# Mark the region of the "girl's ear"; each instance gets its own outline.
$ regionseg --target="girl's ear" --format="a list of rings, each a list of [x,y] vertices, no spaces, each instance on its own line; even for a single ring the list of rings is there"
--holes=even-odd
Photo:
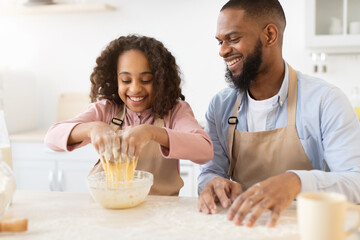
[[[270,47],[277,43],[279,36],[278,37],[279,31],[276,25],[274,24],[269,24],[267,25],[266,25],[261,34],[262,38],[263,46],[268,47]]]

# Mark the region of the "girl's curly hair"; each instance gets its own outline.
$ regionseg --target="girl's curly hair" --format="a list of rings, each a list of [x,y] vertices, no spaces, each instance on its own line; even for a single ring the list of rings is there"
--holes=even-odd
[[[114,40],[103,50],[101,54],[96,60],[96,64],[90,77],[91,85],[90,99],[93,102],[103,99],[107,99],[115,104],[120,105],[124,104],[118,94],[117,69],[117,62],[120,55],[126,51],[131,50],[140,50],[145,54],[149,62],[154,78],[153,87],[156,94],[152,106],[152,110],[154,115],[161,118],[169,112],[175,106],[177,99],[186,100],[181,91],[180,85],[181,81],[180,75],[180,71],[173,56],[164,46],[161,42],[153,38],[139,35],[129,35],[127,36],[122,36]]]

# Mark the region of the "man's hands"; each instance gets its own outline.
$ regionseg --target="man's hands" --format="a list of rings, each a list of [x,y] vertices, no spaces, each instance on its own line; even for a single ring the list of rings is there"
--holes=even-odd
[[[237,225],[240,225],[249,213],[245,225],[251,227],[267,208],[272,212],[268,227],[274,227],[282,211],[287,208],[296,197],[301,190],[301,184],[300,180],[296,174],[291,172],[287,172],[267,179],[254,185],[237,197],[236,197],[228,211],[228,219],[232,221]],[[218,198],[222,204],[223,207],[228,207],[227,203],[229,202],[229,196],[236,196],[236,193],[232,194],[229,190],[230,180],[218,177],[220,178],[215,178],[206,185],[199,197],[198,207],[201,212],[208,213],[216,213],[216,206],[214,202],[214,199]],[[236,190],[238,195],[241,191],[240,184],[239,186],[240,190]],[[215,191],[216,186],[217,186],[217,190]]]
[[[249,213],[252,208],[254,208],[246,222],[245,225],[251,227],[267,208],[271,211],[271,218],[268,225],[270,227],[275,226],[281,212],[288,207],[295,198],[301,189],[301,184],[300,180],[295,173],[289,172],[276,176],[272,177],[252,186],[238,197],[236,199],[228,211],[228,219],[233,221],[236,225],[240,225],[244,219]]]
[[[206,214],[216,214],[217,210],[216,202],[220,202],[223,207],[225,208],[231,205],[231,204],[240,193],[241,193],[242,189],[240,184],[232,181],[225,178],[219,177],[215,177],[205,186],[198,199],[198,210]]]

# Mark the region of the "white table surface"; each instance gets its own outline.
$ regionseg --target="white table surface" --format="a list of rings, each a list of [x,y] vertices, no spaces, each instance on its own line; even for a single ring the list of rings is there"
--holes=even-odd
[[[4,219],[29,218],[29,228],[27,232],[19,233],[0,233],[0,239],[48,239],[78,239],[161,239],[239,239],[244,240],[257,239],[261,240],[272,239],[283,240],[299,239],[296,218],[296,210],[295,203],[283,212],[276,227],[272,228],[265,227],[269,217],[269,212],[264,214],[257,222],[253,228],[242,226],[236,226],[226,219],[226,209],[221,209],[217,215],[205,215],[197,211],[197,198],[181,197],[148,196],[142,204],[134,208],[119,210],[104,209],[92,199],[89,193],[44,192],[26,191],[17,191],[14,196],[13,203],[4,215]],[[357,239],[354,235],[351,239]]]

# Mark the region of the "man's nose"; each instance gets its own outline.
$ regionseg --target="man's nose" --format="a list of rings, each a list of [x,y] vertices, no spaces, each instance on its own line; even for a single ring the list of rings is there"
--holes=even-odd
[[[223,58],[227,56],[232,50],[230,46],[225,42],[223,42],[220,47],[219,54],[219,56]]]

